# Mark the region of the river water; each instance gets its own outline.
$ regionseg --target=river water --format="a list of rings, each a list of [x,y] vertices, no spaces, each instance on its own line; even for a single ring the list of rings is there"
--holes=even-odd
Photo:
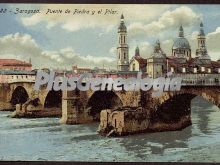
[[[193,125],[181,131],[167,132],[152,133],[127,136],[128,137],[110,138],[99,136],[96,132],[98,124],[80,125],[61,125],[58,123],[59,119],[55,118],[26,119],[13,119],[6,116],[12,112],[0,112],[0,160],[38,160],[71,161],[161,161],[185,161],[196,162],[200,161],[209,162],[220,162],[220,110],[215,106],[198,97],[192,100],[192,119]]]

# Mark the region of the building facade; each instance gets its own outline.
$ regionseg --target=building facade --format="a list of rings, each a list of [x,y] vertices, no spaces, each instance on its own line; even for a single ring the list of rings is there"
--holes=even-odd
[[[152,54],[147,60],[147,72],[149,76],[150,77],[154,78],[162,76],[166,66],[164,62],[166,61],[166,55],[163,51],[160,46],[160,44],[159,40],[157,40],[154,46],[154,50]]]
[[[140,52],[138,46],[137,46],[135,51],[135,55],[131,58],[129,65],[129,69],[130,71],[134,71],[138,72],[139,71],[146,72],[147,60],[147,59],[142,58],[140,54]]]
[[[20,70],[0,70],[0,83],[5,83],[22,82],[34,82],[36,78],[36,71],[32,71]]]

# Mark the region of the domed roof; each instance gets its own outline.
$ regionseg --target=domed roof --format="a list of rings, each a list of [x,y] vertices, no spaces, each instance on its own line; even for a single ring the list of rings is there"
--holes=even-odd
[[[189,43],[187,39],[183,37],[181,37],[177,38],[174,42],[173,47],[173,49],[181,48],[190,49],[190,47]]]
[[[150,57],[151,58],[165,58],[166,56],[162,49],[161,49],[160,45],[160,41],[158,40],[157,40],[154,46],[154,50]]]
[[[184,31],[182,25],[181,25],[179,29],[179,37],[175,40],[173,45],[173,49],[183,48],[186,49],[190,49],[190,46],[188,41],[184,36]]]
[[[199,59],[202,60],[211,60],[211,58],[208,54],[206,55],[199,56]]]

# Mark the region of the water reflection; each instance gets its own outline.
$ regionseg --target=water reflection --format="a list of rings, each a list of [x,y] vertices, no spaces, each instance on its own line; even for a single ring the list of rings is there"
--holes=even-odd
[[[164,132],[145,134],[139,135],[135,135],[132,138],[128,137],[123,138],[120,142],[121,145],[126,148],[127,151],[131,151],[135,154],[141,158],[145,157],[146,155],[142,152],[145,150],[150,151],[147,153],[154,154],[163,154],[166,148],[187,148],[188,146],[187,142],[188,140],[191,136],[192,131],[192,127],[191,126],[181,131]]]
[[[191,106],[193,107],[192,112],[192,117],[196,119],[193,120],[198,120],[193,124],[197,124],[199,131],[200,131],[205,134],[208,134],[212,132],[209,128],[209,123],[212,122],[209,118],[210,114],[213,113],[214,105],[210,103],[200,97],[196,97],[192,102]]]

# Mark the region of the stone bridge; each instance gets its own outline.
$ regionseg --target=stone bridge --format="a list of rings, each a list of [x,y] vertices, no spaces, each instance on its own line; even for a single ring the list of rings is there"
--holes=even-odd
[[[126,91],[94,91],[96,92],[88,91],[84,92],[80,91],[75,91],[71,92],[69,91],[63,92],[62,105],[62,118],[60,122],[70,124],[77,124],[89,122],[96,120],[99,120],[99,115],[101,110],[106,109],[114,109],[126,107],[135,108],[140,107],[145,110],[149,118],[154,118],[155,121],[157,118],[169,121],[173,121],[175,117],[176,118],[180,117],[186,111],[188,112],[190,109],[191,101],[194,97],[199,96],[212,103],[220,108],[220,86],[183,86],[180,91],[172,92],[163,92],[160,97],[152,97],[152,91],[145,92],[143,91],[134,91],[130,92]]]
[[[16,110],[15,116],[16,115],[21,115],[21,117],[29,116],[32,117],[40,117],[57,116],[61,116],[62,112],[61,106],[62,102],[62,92],[60,91],[50,91],[46,90],[46,86],[42,86],[40,90],[39,91],[35,91],[33,90],[34,82],[10,82],[12,83],[8,83],[0,84],[0,110],[12,110],[10,111]]]
[[[16,109],[15,116],[22,117],[34,117],[63,116],[60,120],[61,123],[70,124],[82,124],[100,120],[100,111],[107,109],[133,109],[135,110],[140,109],[150,121],[147,126],[153,130],[175,130],[180,127],[178,123],[182,125],[190,125],[190,111],[191,101],[194,97],[199,96],[212,103],[220,108],[220,85],[206,86],[202,85],[192,86],[194,85],[186,86],[182,86],[180,91],[172,92],[163,92],[160,97],[152,97],[152,90],[147,92],[141,91],[90,91],[81,91],[77,90],[71,91],[47,91],[46,86],[42,86],[38,92],[33,90],[34,82],[13,82],[15,83],[3,84],[0,85],[0,100],[1,110],[12,110]],[[162,129],[160,123],[162,123],[163,127]],[[115,121],[115,125],[117,125],[117,121]],[[114,114],[118,114],[115,111]],[[186,122],[182,121],[186,119]]]

